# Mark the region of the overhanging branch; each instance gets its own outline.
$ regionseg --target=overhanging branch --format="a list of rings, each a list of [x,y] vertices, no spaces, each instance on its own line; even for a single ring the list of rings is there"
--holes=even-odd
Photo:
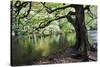
[[[42,29],[40,28],[45,28],[47,26],[52,22],[56,20],[61,20],[59,19],[67,18],[69,22],[73,25],[75,25],[75,21],[74,23],[75,20],[70,16],[72,15],[76,14],[75,13],[71,11],[66,15],[62,16],[61,16],[54,19],[48,21],[47,23],[41,22],[37,28],[35,28],[35,30]]]
[[[47,12],[51,14],[52,13],[58,10],[67,9],[65,8],[73,7],[73,5],[72,4],[61,7],[55,8],[56,9],[51,9],[51,8],[45,5],[46,4],[41,2],[42,5],[46,8]]]

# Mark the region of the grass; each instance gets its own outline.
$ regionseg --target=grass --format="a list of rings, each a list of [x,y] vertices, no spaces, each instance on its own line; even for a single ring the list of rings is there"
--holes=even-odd
[[[35,41],[35,45],[32,40],[33,39],[31,39],[27,37],[28,38],[23,38],[19,39],[16,45],[18,46],[16,47],[14,48],[16,48],[15,51],[15,58],[14,59],[16,64],[24,64],[31,63],[32,61],[32,63],[36,60],[37,60],[42,57],[44,57],[44,58],[56,53],[63,52],[63,50],[67,48],[68,47],[70,47],[74,45],[75,43],[75,33],[68,33],[64,36],[57,36],[59,35],[52,36],[48,36],[44,38],[42,37],[43,38],[38,38],[36,42]]]
[[[43,57],[44,55],[44,57],[49,55],[49,49],[50,51],[49,47],[50,49],[49,40],[48,39],[42,40],[41,39],[37,42],[38,43],[34,45],[34,46],[35,51],[40,55],[38,56]]]
[[[75,33],[71,32],[73,33],[68,33],[67,32],[66,37],[68,41],[68,47],[70,47],[74,45],[76,40],[75,36],[76,38]]]

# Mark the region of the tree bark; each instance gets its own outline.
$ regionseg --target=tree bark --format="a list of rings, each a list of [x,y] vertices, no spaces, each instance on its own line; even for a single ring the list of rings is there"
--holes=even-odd
[[[74,28],[75,26],[76,36],[76,42],[75,47],[76,49],[80,49],[82,45],[83,47],[82,55],[84,59],[84,61],[88,61],[88,57],[87,50],[89,48],[87,48],[89,44],[88,39],[87,30],[85,24],[85,18],[84,13],[84,9],[83,5],[75,5],[76,17],[75,24]]]

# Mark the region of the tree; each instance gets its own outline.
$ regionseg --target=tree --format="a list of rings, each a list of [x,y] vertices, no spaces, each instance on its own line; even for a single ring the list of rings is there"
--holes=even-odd
[[[70,11],[68,14],[61,17],[59,17],[53,20],[58,20],[63,18],[67,18],[70,23],[74,26],[76,33],[76,40],[75,47],[73,48],[78,49],[80,49],[82,45],[84,46],[83,49],[83,54],[82,55],[84,59],[84,61],[88,61],[88,57],[87,52],[89,43],[88,40],[87,30],[85,24],[85,19],[83,18],[85,18],[84,14],[85,16],[84,12],[85,10],[89,10],[89,6],[86,6],[85,9],[83,5],[75,5],[73,4],[58,8],[53,9],[53,10],[45,5],[45,3],[41,3],[43,4],[46,9],[47,7],[47,12],[52,13],[55,11],[59,10],[63,10],[67,8],[71,7],[75,9],[75,12]],[[49,21],[46,25],[42,26],[39,27],[39,28],[47,26],[49,23],[53,21],[52,19],[51,21]],[[70,17],[73,15],[76,17],[74,18]]]

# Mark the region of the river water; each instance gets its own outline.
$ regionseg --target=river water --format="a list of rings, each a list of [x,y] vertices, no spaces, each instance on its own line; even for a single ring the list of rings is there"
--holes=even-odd
[[[88,31],[88,34],[89,38],[92,42],[93,43],[97,43],[97,31],[95,30],[93,31]]]

